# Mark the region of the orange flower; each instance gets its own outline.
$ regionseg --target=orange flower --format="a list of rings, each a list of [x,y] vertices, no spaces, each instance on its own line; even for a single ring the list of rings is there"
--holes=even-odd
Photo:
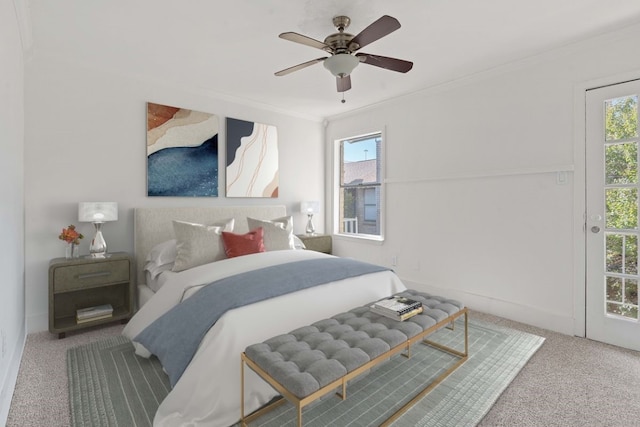
[[[76,231],[74,225],[69,225],[67,229],[63,228],[61,234],[57,237],[65,242],[75,244],[79,244],[79,240],[83,238],[84,236]]]

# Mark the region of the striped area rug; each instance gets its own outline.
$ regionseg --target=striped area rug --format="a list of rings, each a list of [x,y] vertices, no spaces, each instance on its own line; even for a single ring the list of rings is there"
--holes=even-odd
[[[161,402],[170,390],[170,383],[157,358],[144,359],[136,356],[131,342],[123,336],[116,336],[101,341],[69,349],[67,353],[67,368],[69,383],[69,396],[71,415],[71,426],[76,427],[105,427],[110,426],[145,427],[152,426],[154,414]]]
[[[119,426],[151,427],[154,414],[159,404],[170,389],[168,380],[156,359],[142,359],[135,356],[130,342],[125,337],[115,337],[104,341],[70,349],[67,357],[72,427]],[[502,392],[542,344],[545,338],[474,320],[469,322],[469,357],[467,361],[394,423],[396,427],[407,426],[434,427],[457,426],[474,426],[479,422]],[[458,359],[428,346],[417,345],[412,348],[412,358],[395,357],[350,384],[345,402],[331,395],[304,409],[303,420],[306,427],[347,426],[376,426],[386,419],[435,377],[454,363]],[[251,426],[270,427],[296,426],[296,409],[288,403],[252,422]],[[431,336],[435,340],[451,347],[462,349],[463,319],[459,319],[454,330],[444,329]]]

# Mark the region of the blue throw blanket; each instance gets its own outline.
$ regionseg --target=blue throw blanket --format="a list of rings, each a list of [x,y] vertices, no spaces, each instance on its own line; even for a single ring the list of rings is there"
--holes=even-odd
[[[219,318],[229,310],[318,285],[344,279],[387,270],[388,268],[344,258],[324,258],[299,261],[263,268],[231,276],[211,283],[202,288],[197,294],[175,306],[143,330],[134,340],[158,357],[169,376],[172,387],[176,384],[193,357],[202,339]]]

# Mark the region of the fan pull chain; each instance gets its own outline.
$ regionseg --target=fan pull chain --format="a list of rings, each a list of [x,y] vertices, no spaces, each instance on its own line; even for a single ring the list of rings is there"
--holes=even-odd
[[[342,98],[341,103],[344,103],[342,104],[346,103],[346,101],[344,97],[344,92],[342,92]]]

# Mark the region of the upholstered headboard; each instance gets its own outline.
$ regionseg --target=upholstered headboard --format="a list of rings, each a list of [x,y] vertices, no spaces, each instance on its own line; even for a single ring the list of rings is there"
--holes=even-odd
[[[137,284],[146,284],[146,278],[143,270],[145,259],[150,251],[155,245],[174,238],[174,234],[172,220],[178,220],[204,224],[208,224],[231,218],[235,219],[234,232],[241,233],[249,232],[246,217],[261,219],[273,219],[287,215],[285,206],[275,205],[277,206],[231,206],[209,207],[177,207],[155,208],[136,208],[134,215],[134,247]]]

